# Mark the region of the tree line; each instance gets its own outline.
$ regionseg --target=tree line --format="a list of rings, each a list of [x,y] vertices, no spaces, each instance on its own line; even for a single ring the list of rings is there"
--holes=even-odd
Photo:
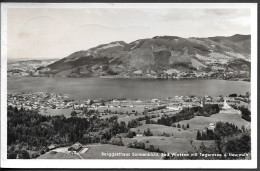
[[[196,139],[199,140],[215,140],[219,139],[223,137],[227,137],[232,136],[236,134],[242,133],[242,130],[237,127],[237,126],[232,123],[224,122],[217,122],[215,127],[212,131],[212,129],[205,128],[201,133],[198,129]]]
[[[251,139],[250,132],[246,130],[240,129],[236,126],[233,124],[226,122],[217,122],[214,130],[207,129],[201,133],[199,130],[197,133],[197,140],[213,140],[215,141],[215,145],[210,145],[210,147],[206,147],[202,141],[201,144],[198,148],[196,146],[192,145],[192,149],[188,151],[189,156],[184,157],[168,156],[164,157],[164,159],[187,160],[187,159],[192,160],[225,160],[244,159],[247,157],[245,156],[240,156],[236,157],[232,156],[229,156],[229,153],[238,154],[242,154],[247,153],[250,159],[251,147]],[[204,157],[199,155],[195,156],[191,154],[196,154],[194,153],[201,154],[199,153],[206,154],[220,154],[220,156],[214,156]]]
[[[88,118],[83,118],[73,117],[67,118],[62,115],[56,116],[48,116],[40,115],[37,111],[29,110],[24,110],[22,107],[19,111],[16,107],[8,106],[7,115],[7,132],[8,158],[26,158],[30,158],[42,154],[49,145],[54,144],[57,146],[67,146],[71,145],[76,142],[79,142],[84,144],[101,142],[106,143],[114,136],[120,133],[124,133],[129,134],[129,136],[135,135],[130,130],[130,128],[138,126],[140,123],[137,121],[132,121],[132,123],[127,125],[123,122],[118,123],[117,116],[109,117],[111,118],[101,119],[95,117],[87,119]],[[28,154],[27,155],[28,151],[33,151],[33,153]]]
[[[237,110],[240,110],[241,112],[241,117],[245,120],[251,122],[251,112],[248,108],[244,106],[240,106],[232,105],[233,108]]]
[[[164,115],[162,115],[160,119],[157,120],[157,124],[159,124],[167,126],[171,126],[175,123],[184,120],[188,120],[192,118],[194,118],[194,116],[203,116],[208,117],[213,114],[219,113],[220,109],[218,105],[219,104],[206,104],[202,107],[198,106],[199,107],[184,108],[179,112],[172,116]]]

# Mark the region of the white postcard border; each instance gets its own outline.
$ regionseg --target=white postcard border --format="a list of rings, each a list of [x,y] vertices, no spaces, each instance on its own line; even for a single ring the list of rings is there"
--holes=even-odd
[[[257,4],[251,3],[206,3],[202,4],[194,3],[186,4],[176,3],[154,4],[150,3],[146,4],[140,3],[136,4],[118,3],[120,4],[112,3],[91,3],[89,4],[75,3],[11,3],[2,3],[1,6],[1,167],[8,168],[256,168],[257,166]],[[251,74],[251,96],[252,124],[251,138],[252,142],[252,160],[213,160],[215,161],[205,160],[202,161],[198,160],[163,160],[159,161],[155,160],[63,160],[65,159],[59,160],[48,159],[44,160],[36,159],[27,160],[15,159],[7,159],[7,115],[6,117],[7,109],[7,42],[7,8],[247,8],[251,9]]]

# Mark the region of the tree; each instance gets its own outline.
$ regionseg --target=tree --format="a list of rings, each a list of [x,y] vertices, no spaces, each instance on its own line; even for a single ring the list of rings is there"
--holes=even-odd
[[[237,137],[231,138],[227,141],[226,146],[226,152],[237,153],[247,153],[251,151],[251,138],[249,134],[242,134],[242,136],[241,137]]]
[[[150,118],[149,120],[148,118],[145,122],[146,124],[150,124],[151,122]]]
[[[18,154],[14,151],[8,151],[7,155],[7,159],[16,159],[17,155]]]
[[[200,131],[198,129],[196,139],[199,140],[201,140],[202,139]]]
[[[149,128],[147,128],[147,131],[144,131],[144,135],[147,136],[153,136],[153,134],[151,133]]]
[[[33,153],[31,156],[31,158],[36,158],[40,156],[40,154],[38,153]]]
[[[93,100],[90,100],[89,105],[91,105],[95,103]]]
[[[185,129],[185,127],[186,126],[182,125],[182,129]]]
[[[18,113],[18,108],[16,106],[14,109],[14,113]]]
[[[128,143],[127,147],[129,148],[133,148],[133,147],[132,143]]]
[[[155,149],[153,145],[152,145],[150,145],[150,149],[149,149],[152,153]]]
[[[229,97],[237,97],[237,94],[233,93],[235,94],[230,94]]]
[[[207,140],[207,136],[204,131],[203,131],[201,135],[201,140]]]
[[[75,117],[77,115],[76,111],[73,110],[71,113],[71,117]]]
[[[244,133],[245,131],[245,126],[243,124],[241,128]]]
[[[180,124],[178,122],[177,127],[177,128],[181,128]]]
[[[189,128],[189,123],[187,123],[186,127]]]
[[[132,138],[137,135],[136,134],[136,133],[130,130],[129,131],[127,135],[128,138]]]
[[[22,151],[18,154],[18,158],[21,159],[30,159],[30,156],[28,152],[24,150],[20,150]]]
[[[111,140],[111,144],[120,146],[124,146],[123,141],[122,143],[122,138],[121,137],[119,138],[112,138]]]
[[[247,121],[251,122],[251,113],[249,109],[244,106],[242,106],[238,108],[241,112],[242,116],[242,118],[246,120]]]
[[[207,129],[207,139],[210,140],[214,140],[215,138],[213,130]]]

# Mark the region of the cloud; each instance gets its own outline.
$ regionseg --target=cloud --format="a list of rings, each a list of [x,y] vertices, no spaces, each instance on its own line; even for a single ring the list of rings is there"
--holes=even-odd
[[[230,19],[228,20],[234,24],[239,25],[246,27],[250,26],[250,21],[251,23],[250,18],[251,17],[243,16],[241,17],[239,17]]]
[[[147,9],[143,8],[137,9],[123,8],[125,9],[83,9],[58,9],[40,8],[36,9],[32,8],[28,9],[8,9],[8,56],[13,57],[28,57],[33,58],[47,57],[51,58],[56,57],[64,57],[78,50],[84,50],[99,45],[119,40],[130,42],[139,39],[163,35],[167,35],[185,37],[225,36],[235,34],[250,34],[250,11],[246,9],[176,9],[170,8],[159,9],[161,8]]]

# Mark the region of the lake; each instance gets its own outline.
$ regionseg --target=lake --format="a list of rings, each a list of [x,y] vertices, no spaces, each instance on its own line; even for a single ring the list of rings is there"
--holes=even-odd
[[[206,79],[206,80],[193,79],[171,80],[128,79],[122,78],[62,78],[32,77],[8,77],[8,93],[37,92],[49,92],[67,94],[74,99],[83,100],[81,99],[116,98],[145,99],[160,98],[171,97],[177,95],[181,96],[190,95],[196,95],[200,96],[209,95],[213,96],[224,95],[228,95],[234,93],[241,94],[245,94],[246,92],[250,92],[250,82],[237,81],[215,80]]]

